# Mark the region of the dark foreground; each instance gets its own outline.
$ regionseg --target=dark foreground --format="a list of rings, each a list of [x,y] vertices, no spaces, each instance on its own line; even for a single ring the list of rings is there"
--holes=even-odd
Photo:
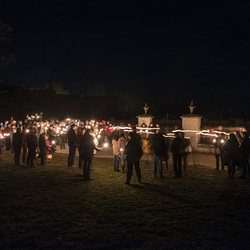
[[[92,175],[94,180],[86,183],[82,179],[82,171],[77,168],[71,169],[66,167],[67,155],[63,154],[55,154],[52,162],[43,167],[37,164],[37,168],[18,167],[14,166],[12,156],[5,154],[1,156],[0,167],[0,204],[1,208],[0,221],[0,249],[163,249],[250,249],[250,180],[227,179],[226,171],[217,171],[203,167],[189,167],[186,177],[179,179],[172,178],[172,166],[170,162],[170,170],[165,173],[166,179],[151,179],[151,168],[142,163],[142,184],[138,184],[134,173],[130,186],[123,184],[125,180],[125,174],[113,172],[112,159],[104,159],[96,158]]]

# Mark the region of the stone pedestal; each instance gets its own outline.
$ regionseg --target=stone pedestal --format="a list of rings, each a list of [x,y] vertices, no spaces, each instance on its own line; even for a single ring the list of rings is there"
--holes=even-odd
[[[137,116],[138,120],[138,126],[141,126],[144,122],[148,127],[150,123],[152,123],[154,116],[145,114],[141,115],[139,115]]]
[[[181,116],[182,122],[182,129],[185,130],[200,131],[201,127],[201,120],[203,117],[203,116],[191,114],[187,114],[189,115],[183,115]],[[200,135],[195,133],[196,132],[185,132],[185,136],[188,137],[190,137],[191,144],[193,149],[196,150],[198,146],[199,138],[200,140]]]

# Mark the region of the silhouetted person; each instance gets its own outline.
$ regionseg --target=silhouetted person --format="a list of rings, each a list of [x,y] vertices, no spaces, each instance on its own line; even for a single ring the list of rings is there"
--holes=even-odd
[[[76,135],[75,130],[76,126],[73,124],[72,124],[70,129],[67,134],[69,150],[68,162],[68,166],[70,167],[74,166],[74,162],[76,151],[76,144],[75,146],[76,139]]]
[[[153,175],[156,179],[157,173],[157,167],[159,171],[160,178],[163,178],[163,161],[167,162],[168,156],[168,147],[166,143],[165,139],[163,135],[165,131],[165,127],[161,127],[158,133],[154,135],[152,141],[153,157],[153,162],[152,160],[153,166]]]
[[[235,134],[231,133],[230,132],[229,138],[226,142],[223,147],[224,152],[223,157],[223,164],[228,166],[228,177],[230,178],[234,178],[235,171],[237,159],[237,155],[239,152],[239,144]]]
[[[221,162],[221,169],[224,170],[224,166],[222,160],[223,147],[224,143],[224,139],[221,137],[217,137],[219,138],[215,138],[213,143],[214,147],[214,153],[216,161],[216,170],[219,170],[220,160]]]
[[[141,181],[141,175],[140,164],[140,160],[143,154],[143,153],[140,142],[139,141],[134,132],[130,132],[129,135],[129,140],[125,148],[125,152],[127,163],[127,176],[125,184],[130,184],[130,182],[133,170],[133,165],[135,168],[135,169],[139,184]]]
[[[83,177],[85,181],[92,180],[93,180],[90,176],[90,169],[93,158],[94,150],[100,151],[99,150],[96,146],[94,141],[94,137],[91,135],[90,134],[91,130],[89,129],[87,129],[81,140],[80,147],[80,151],[82,155],[82,158],[84,162],[83,169]]]
[[[83,160],[82,155],[83,157],[83,152],[82,152],[80,147],[81,141],[84,135],[86,130],[84,126],[82,129],[81,127],[78,135],[77,133],[76,140],[76,147],[78,148],[79,154],[79,169],[82,169],[83,167]]]
[[[175,133],[175,137],[172,142],[170,148],[171,153],[172,151],[173,163],[174,177],[177,178],[182,176],[182,159],[184,147],[184,142],[182,138],[180,137],[179,133]]]
[[[46,137],[45,133],[42,133],[41,135],[40,133],[39,140],[40,155],[41,161],[41,165],[44,165],[45,163],[47,153],[48,149],[47,143],[46,141]]]
[[[183,171],[184,175],[186,173],[187,163],[187,156],[191,153],[192,149],[190,140],[187,138],[185,138],[184,133],[181,133],[181,136],[183,140],[183,153],[182,157],[183,163]]]
[[[28,150],[27,162],[27,166],[30,167],[34,167],[34,161],[36,154],[36,149],[38,145],[37,140],[37,138],[35,134],[34,133],[34,129],[32,128],[28,131],[30,132],[26,134],[26,138]]]
[[[247,132],[243,132],[243,138],[239,145],[240,159],[242,169],[242,173],[240,177],[240,178],[245,179],[247,175],[247,173],[250,174],[249,159],[250,147],[250,143],[249,134]]]
[[[23,144],[23,135],[21,131],[21,129],[19,126],[16,133],[14,133],[13,138],[13,148],[15,153],[14,156],[14,160],[16,165],[20,166],[21,151]]]

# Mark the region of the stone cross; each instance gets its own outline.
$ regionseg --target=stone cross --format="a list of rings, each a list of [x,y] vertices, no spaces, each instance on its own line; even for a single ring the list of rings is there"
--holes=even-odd
[[[146,102],[144,107],[143,108],[146,115],[147,113],[147,112],[149,108],[149,107]]]
[[[189,104],[190,113],[193,114],[193,112],[196,107],[193,102],[192,100],[190,106]]]

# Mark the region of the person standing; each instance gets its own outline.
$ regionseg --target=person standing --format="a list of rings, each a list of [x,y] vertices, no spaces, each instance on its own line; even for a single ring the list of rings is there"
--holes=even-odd
[[[172,142],[170,148],[171,153],[172,151],[173,163],[174,177],[177,178],[181,178],[182,174],[182,160],[184,145],[183,139],[180,136],[178,132],[176,132],[175,135],[175,137]]]
[[[152,138],[145,138],[147,139],[143,139],[142,142],[142,146],[143,152],[145,156],[147,165],[149,168],[149,163],[152,162],[153,158],[152,160],[153,155],[152,142]]]
[[[112,144],[112,137],[114,129],[113,128],[111,123],[110,122],[106,128],[106,134],[108,141],[110,147]]]
[[[187,173],[186,172],[187,166],[187,157],[192,151],[191,143],[189,139],[187,137],[186,139],[184,133],[181,133],[181,134],[183,141],[183,157],[182,155],[183,161],[183,174]]]
[[[47,154],[48,148],[46,140],[46,135],[45,133],[41,133],[39,137],[39,147],[40,151],[41,165],[44,165],[45,163],[46,158]]]
[[[124,133],[121,133],[120,137],[118,141],[118,147],[121,160],[121,164],[122,170],[123,173],[127,172],[125,168],[126,164],[126,157],[125,153],[124,153],[127,141],[127,139],[125,137]]]
[[[163,178],[163,161],[167,161],[168,157],[168,148],[163,135],[165,131],[165,127],[161,127],[158,133],[154,135],[152,140],[153,158],[152,162],[153,168],[153,177],[156,178],[157,174],[157,167],[159,171],[160,178]]]
[[[3,132],[4,134],[5,139],[6,151],[10,151],[11,149],[11,140],[10,136],[11,128],[11,123],[9,123],[11,122],[7,123],[6,127]]]
[[[119,149],[118,145],[119,135],[117,134],[116,133],[113,137],[112,142],[112,146],[114,158],[114,171],[116,172],[120,172],[119,169]]]
[[[216,161],[216,170],[219,170],[220,161],[221,159],[221,169],[224,170],[224,165],[222,163],[222,157],[223,149],[224,139],[221,137],[217,137],[219,138],[215,138],[213,142],[214,148],[214,153]]]
[[[82,158],[84,162],[83,169],[83,177],[85,181],[93,180],[90,176],[90,169],[93,158],[94,150],[101,151],[97,148],[96,148],[94,140],[94,137],[90,135],[91,130],[89,129],[87,129],[81,140],[80,145],[80,151],[82,155]]]
[[[13,142],[13,136],[15,132],[16,134],[16,128],[15,124],[11,124],[10,136],[11,148],[11,153],[15,154],[14,153]],[[13,120],[12,121],[13,123]]]
[[[23,132],[23,147],[22,158],[22,162],[25,163],[27,162],[27,150],[28,150],[27,146],[26,133],[27,135],[26,131],[26,127],[24,125],[23,129],[22,134]]]
[[[234,178],[235,171],[236,165],[237,157],[239,146],[239,144],[235,134],[231,133],[229,134],[229,138],[226,142],[223,147],[223,149],[225,153],[223,156],[223,164],[228,166],[228,177],[230,178]]]
[[[247,173],[249,176],[250,172],[249,161],[250,147],[250,143],[249,134],[247,132],[243,132],[243,137],[242,141],[241,141],[239,146],[240,160],[242,169],[242,173],[240,177],[240,178],[245,179],[246,179]]]
[[[138,180],[138,182],[141,183],[141,175],[140,164],[140,160],[143,154],[143,153],[140,142],[138,140],[133,132],[130,132],[129,135],[129,140],[125,148],[125,152],[127,163],[127,176],[125,184],[130,184],[131,179],[133,171],[133,165],[135,168],[136,173]]]
[[[60,133],[59,137],[59,141],[60,149],[65,149],[66,138],[67,136],[65,131],[63,129]]]
[[[21,150],[23,143],[23,135],[21,131],[21,129],[22,128],[18,127],[16,133],[13,134],[13,142],[14,156],[14,160],[16,165],[18,166],[22,165],[20,163],[21,154]]]
[[[78,149],[79,153],[79,166],[78,164],[79,169],[82,169],[83,165],[83,160],[82,158],[83,152],[81,152],[80,144],[83,136],[84,136],[86,130],[85,127],[81,127],[79,132],[76,136],[76,142],[75,144]]]
[[[72,124],[70,129],[67,134],[69,150],[68,162],[68,166],[71,167],[75,166],[74,165],[74,161],[76,152],[76,144],[75,146],[76,139],[76,135],[75,131],[76,127],[75,124]]]
[[[34,129],[32,128],[30,128],[29,132],[26,136],[27,145],[28,149],[27,164],[28,167],[35,167],[34,165],[34,161],[36,154],[36,149],[38,145],[37,140],[37,138],[35,134],[34,133]]]

